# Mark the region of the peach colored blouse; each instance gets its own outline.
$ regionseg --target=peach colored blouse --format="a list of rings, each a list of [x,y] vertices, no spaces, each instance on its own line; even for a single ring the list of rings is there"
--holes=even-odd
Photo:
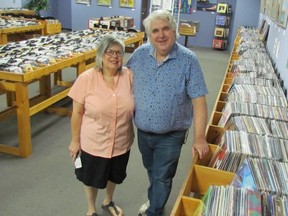
[[[113,90],[107,87],[105,83],[101,72],[94,68],[92,68],[79,75],[68,94],[68,96],[79,103],[84,105],[85,110],[82,119],[80,141],[81,149],[90,154],[106,158],[110,158],[116,156],[126,153],[130,149],[134,139],[134,134],[132,121],[134,109],[133,90],[132,84],[133,78],[132,72],[128,68],[124,68],[115,79],[117,82],[116,86]]]

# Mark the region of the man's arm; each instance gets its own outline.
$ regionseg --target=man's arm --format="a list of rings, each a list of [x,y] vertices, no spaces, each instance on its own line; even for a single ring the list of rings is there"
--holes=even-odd
[[[197,151],[201,160],[205,154],[208,153],[209,149],[207,142],[205,138],[205,132],[207,124],[207,107],[205,95],[200,97],[192,100],[193,108],[193,112],[194,132],[194,138],[192,146],[192,156],[194,157],[196,153]]]

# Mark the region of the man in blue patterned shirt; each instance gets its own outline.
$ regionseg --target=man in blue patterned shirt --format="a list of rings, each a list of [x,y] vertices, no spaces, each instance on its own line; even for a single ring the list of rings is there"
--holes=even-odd
[[[205,96],[208,92],[200,65],[196,56],[192,51],[177,43],[176,40],[178,36],[176,23],[170,12],[162,10],[157,10],[150,14],[143,22],[149,42],[136,49],[127,62],[127,66],[131,68],[134,73],[135,120],[136,127],[138,128],[138,144],[144,166],[147,170],[150,183],[148,190],[148,202],[143,205],[139,210],[138,215],[156,216],[161,215],[171,192],[173,178],[175,175],[182,146],[185,141],[187,132],[192,124],[192,118],[194,123],[194,138],[192,148],[192,157],[197,151],[201,159],[208,151],[208,145],[205,139],[205,130],[207,122],[207,108]]]

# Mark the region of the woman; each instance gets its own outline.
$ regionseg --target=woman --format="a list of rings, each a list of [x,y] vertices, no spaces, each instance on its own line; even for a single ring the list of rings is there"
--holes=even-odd
[[[123,215],[123,210],[113,202],[113,195],[116,184],[122,183],[126,176],[126,169],[129,157],[130,149],[134,139],[134,134],[132,122],[134,108],[132,82],[134,77],[129,69],[122,67],[125,46],[122,41],[112,36],[107,36],[102,39],[97,49],[96,67],[86,71],[79,76],[69,92],[68,96],[73,99],[73,110],[71,120],[71,127],[72,139],[69,147],[70,155],[75,163],[76,168],[75,172],[77,179],[83,182],[88,205],[87,216],[97,216],[95,203],[98,189],[106,189],[105,197],[102,203],[102,208],[111,215]]]

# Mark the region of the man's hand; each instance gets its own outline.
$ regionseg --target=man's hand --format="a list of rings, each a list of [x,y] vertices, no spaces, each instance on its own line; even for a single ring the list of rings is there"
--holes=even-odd
[[[197,152],[198,152],[200,160],[201,159],[209,152],[209,147],[206,141],[205,142],[201,142],[195,143],[192,145],[192,154],[193,158],[194,158]]]

